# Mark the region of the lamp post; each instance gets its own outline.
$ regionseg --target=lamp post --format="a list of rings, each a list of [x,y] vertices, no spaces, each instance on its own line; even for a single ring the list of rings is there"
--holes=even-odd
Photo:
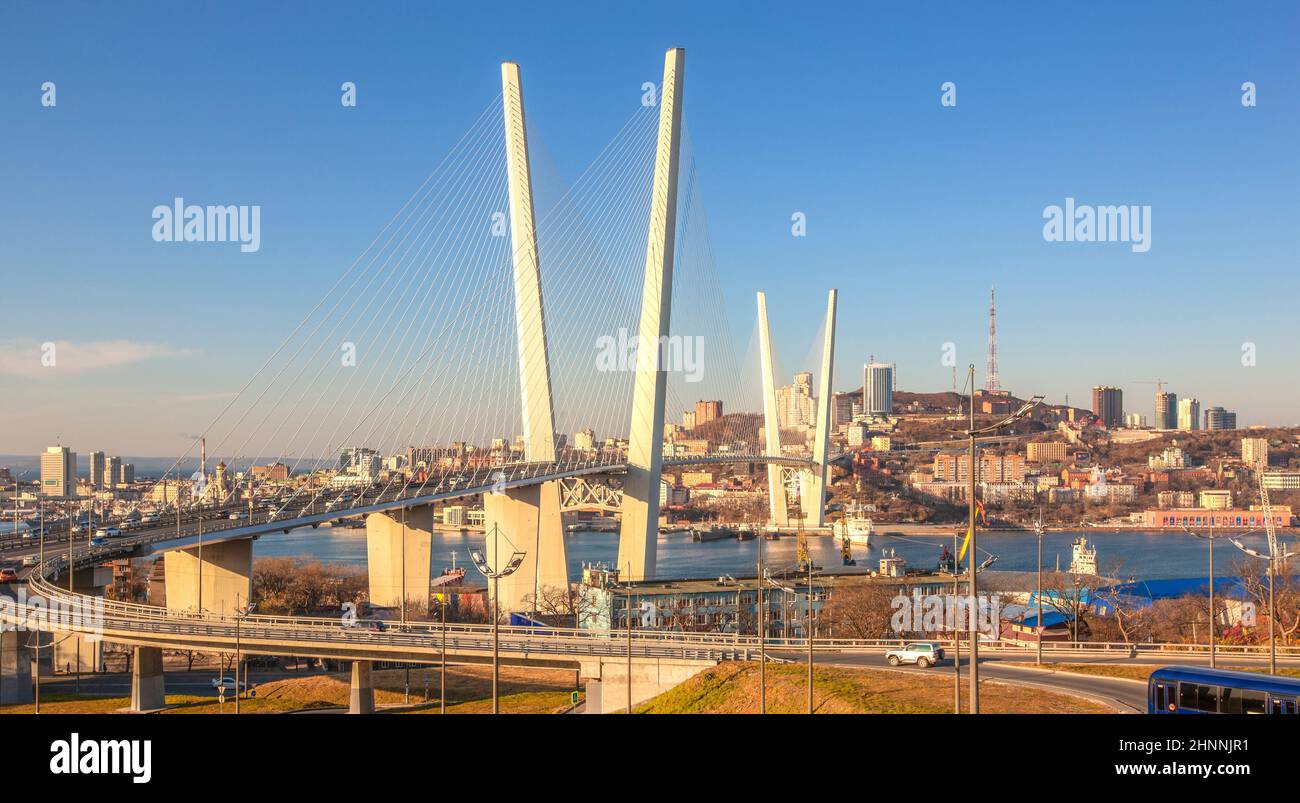
[[[766,714],[765,645],[765,619],[763,585],[764,569],[763,563],[764,557],[764,543],[766,539],[766,532],[759,536],[757,576],[757,625],[759,641],[760,665],[760,714]]]
[[[1209,633],[1210,655],[1210,668],[1216,668],[1215,600],[1214,545],[1216,539],[1222,536],[1214,536],[1213,524],[1211,524],[1208,535],[1204,535],[1190,530],[1185,524],[1183,528],[1186,533],[1195,537],[1207,540],[1209,544]]]
[[[447,639],[446,620],[448,599],[439,594],[441,614],[441,637],[440,660],[440,714],[445,714],[446,672],[446,645]]]
[[[503,568],[495,569],[489,565],[482,551],[474,550],[469,553],[476,569],[486,578],[492,581],[493,662],[492,694],[493,700],[493,713],[499,715],[499,578],[508,576],[518,569],[524,559],[526,553],[517,550],[513,551],[509,560]],[[500,533],[499,527],[494,523],[492,536],[494,558],[499,556],[498,546]]]
[[[235,608],[236,640],[235,687],[235,715],[240,714],[240,699],[241,695],[240,680],[242,663],[241,626],[242,621],[256,609],[256,603],[249,602],[246,606]],[[245,685],[247,685],[246,678],[246,668],[243,672]]]
[[[808,580],[807,609],[805,619],[805,637],[807,645],[807,714],[813,714],[813,695],[814,691],[812,629],[812,595],[813,569],[811,556],[808,562]],[[767,569],[764,578],[772,587],[782,590],[783,598],[783,612],[785,608],[784,603],[785,596],[790,594],[794,595],[797,603],[797,591],[793,588],[777,582]]]
[[[1279,549],[1266,555],[1246,547],[1236,539],[1229,539],[1231,543],[1246,554],[1267,561],[1268,569],[1269,593],[1269,611],[1270,675],[1277,675],[1276,658],[1275,609],[1274,583],[1275,575],[1275,564],[1279,561],[1285,561],[1300,553],[1295,551],[1283,552]]]
[[[961,714],[961,694],[960,690],[961,670],[960,629],[956,620],[953,624],[954,648],[954,714]],[[958,548],[959,531],[954,531],[951,569],[954,583],[953,594],[954,604],[952,609],[956,610],[960,595]]]
[[[1040,515],[1035,524],[1035,530],[1037,537],[1036,593],[1037,617],[1036,621],[1038,630],[1036,640],[1036,665],[1042,665],[1042,639],[1045,631],[1042,619],[1042,555],[1044,530]]]
[[[970,656],[970,695],[969,708],[971,714],[979,714],[978,657],[979,620],[977,598],[977,570],[975,561],[977,553],[976,505],[975,490],[978,471],[976,443],[979,436],[993,433],[1029,415],[1043,399],[1041,395],[1033,397],[1008,417],[991,425],[976,430],[974,400],[975,396],[974,379],[975,364],[969,364],[970,409],[969,407],[970,427],[967,433],[969,443],[968,488],[969,500],[968,547],[971,553],[968,604],[968,613],[970,620],[971,651]]]

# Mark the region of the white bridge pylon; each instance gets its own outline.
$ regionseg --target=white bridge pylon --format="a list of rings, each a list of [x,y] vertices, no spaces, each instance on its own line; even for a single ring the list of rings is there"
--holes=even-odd
[[[660,364],[660,349],[654,348],[637,349],[628,452],[628,467],[624,487],[617,569],[624,580],[637,581],[654,577],[656,569],[660,487],[663,459],[663,438],[668,367]],[[639,335],[641,343],[661,343],[669,336],[674,258],[685,50],[676,47],[666,52],[661,88],[658,133],[647,242]]]
[[[553,401],[532,188],[531,169],[520,70],[516,63],[502,63],[503,110],[515,306],[517,353],[526,462],[553,462],[556,458]],[[517,571],[500,579],[499,593],[504,610],[521,610],[536,602],[542,590],[552,588],[568,594],[569,584],[558,482],[552,481],[536,486],[495,491],[484,496],[487,560],[495,571],[506,565],[512,552],[519,551],[525,555]],[[492,537],[493,530],[498,528],[504,539]]]
[[[831,289],[828,294],[817,405],[812,466],[797,469],[799,502],[805,526],[824,527],[829,440],[832,423],[833,399],[833,367],[837,296],[837,289]],[[780,430],[776,388],[775,363],[768,320],[765,292],[757,292],[757,302],[762,380],[766,451],[769,456],[781,456]],[[769,461],[768,466],[769,511],[770,525],[789,526],[789,519],[787,492],[783,474],[791,470]]]

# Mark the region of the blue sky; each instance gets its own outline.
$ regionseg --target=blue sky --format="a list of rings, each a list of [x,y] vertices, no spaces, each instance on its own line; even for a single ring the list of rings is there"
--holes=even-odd
[[[1150,414],[1152,387],[1135,381],[1163,377],[1177,393],[1237,410],[1243,423],[1297,423],[1299,357],[1295,335],[1300,199],[1300,10],[1287,3],[900,4],[676,3],[575,4],[8,4],[0,14],[0,275],[6,302],[1,343],[129,341],[128,363],[52,378],[0,372],[0,452],[30,452],[52,441],[131,454],[174,454],[213,414],[360,251],[499,90],[499,61],[516,60],[524,68],[529,114],[562,174],[575,175],[636,106],[643,81],[658,81],[665,47],[687,48],[686,112],[707,196],[714,250],[739,351],[753,327],[753,291],[766,289],[784,367],[794,369],[816,335],[826,287],[841,290],[837,388],[857,387],[867,354],[898,363],[900,388],[941,391],[951,382],[939,352],[947,340],[983,374],[988,285],[998,284],[1001,371],[1004,387],[1084,404],[1094,383],[1123,386],[1127,409]],[[223,244],[177,249],[150,240],[150,209],[178,195],[204,202],[261,204],[263,247],[254,255]],[[1042,209],[1069,196],[1088,204],[1150,204],[1153,224],[1151,251],[1133,254],[1125,243],[1045,243]],[[339,106],[342,81],[358,84],[358,108]],[[39,105],[43,81],[57,82],[58,108]],[[1242,82],[1258,84],[1258,107],[1242,108]],[[789,236],[793,212],[807,214],[808,237]],[[957,108],[938,103],[944,81],[957,84]],[[1257,366],[1240,365],[1244,342],[1256,343]]]

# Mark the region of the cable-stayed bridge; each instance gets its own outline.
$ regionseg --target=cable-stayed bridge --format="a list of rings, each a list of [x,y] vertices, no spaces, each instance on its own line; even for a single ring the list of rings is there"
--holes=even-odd
[[[261,534],[366,515],[371,601],[396,606],[428,593],[433,507],[457,498],[483,497],[488,567],[516,566],[497,591],[501,606],[518,610],[539,587],[569,587],[561,512],[591,505],[620,512],[618,568],[628,582],[655,577],[663,469],[713,463],[767,464],[771,524],[789,525],[792,491],[807,527],[822,527],[829,460],[836,291],[830,290],[824,319],[812,443],[783,443],[776,389],[776,364],[763,293],[758,295],[759,376],[745,376],[736,360],[707,232],[701,186],[683,116],[685,52],[674,48],[665,55],[662,81],[579,176],[565,187],[551,180],[540,139],[526,117],[520,68],[502,64],[502,89],[446,157],[159,482],[168,505],[164,519],[105,546],[73,550],[73,564],[87,567],[113,556],[165,553],[167,607],[129,611],[153,622],[173,617],[236,616],[251,596],[252,540]],[[229,476],[225,466],[293,454],[290,485]],[[36,568],[38,583],[66,571],[66,555]],[[405,449],[407,465],[378,471],[377,456]],[[181,465],[197,456],[202,466],[193,478],[183,476]],[[677,424],[668,417],[692,409],[696,420]],[[208,451],[220,461],[212,478],[207,471]]]

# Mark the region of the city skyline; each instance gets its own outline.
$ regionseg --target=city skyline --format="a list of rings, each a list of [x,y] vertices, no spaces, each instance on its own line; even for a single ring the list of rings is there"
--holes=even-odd
[[[0,341],[0,383],[26,400],[0,409],[9,452],[35,452],[58,438],[118,453],[176,455],[232,396],[319,294],[305,290],[338,276],[495,91],[496,62],[506,55],[524,64],[530,86],[530,118],[543,138],[537,154],[559,175],[577,175],[638,100],[651,56],[664,42],[708,41],[694,51],[689,119],[703,172],[733,348],[742,353],[754,321],[748,298],[758,288],[790,301],[773,307],[773,340],[788,372],[815,367],[799,362],[812,337],[800,318],[818,295],[805,287],[839,286],[848,312],[836,358],[837,390],[846,391],[869,353],[888,353],[904,390],[936,393],[951,386],[943,349],[951,343],[958,368],[986,363],[988,286],[997,285],[1000,380],[1011,392],[1084,400],[1094,384],[1116,385],[1133,401],[1148,395],[1145,377],[1162,376],[1184,396],[1236,411],[1241,424],[1293,424],[1298,369],[1285,316],[1259,303],[1260,288],[1292,280],[1298,234],[1286,223],[1298,167],[1284,155],[1299,129],[1287,39],[1295,20],[1248,26],[1227,9],[1193,21],[1169,19],[1154,9],[1129,9],[1123,33],[1086,21],[1064,33],[1031,13],[957,9],[935,24],[901,19],[885,43],[848,12],[843,27],[811,19],[778,26],[784,40],[871,41],[849,84],[831,78],[847,59],[837,47],[787,47],[785,65],[765,63],[776,29],[760,24],[745,37],[726,32],[726,6],[705,11],[690,34],[650,25],[617,26],[624,13],[564,14],[542,26],[617,32],[565,55],[533,39],[540,18],[521,7],[519,26],[486,32],[483,13],[471,10],[436,62],[415,43],[425,22],[395,9],[335,32],[321,22],[285,53],[271,34],[289,23],[282,12],[265,12],[266,33],[252,32],[247,65],[229,65],[228,79],[200,93],[143,94],[157,81],[144,67],[94,60],[103,33],[127,43],[146,35],[107,10],[93,10],[57,37],[27,36],[5,49],[10,76],[0,95],[14,122],[10,161],[13,191],[0,201],[0,259],[17,268],[8,279],[17,298],[37,299],[53,288],[70,308],[102,308],[104,316],[64,316],[56,326],[32,305],[19,305]],[[180,196],[197,202],[259,203],[264,209],[260,250],[153,242],[149,209]],[[1121,244],[1047,242],[1042,235],[1044,208],[1077,197],[1081,203],[1151,204],[1153,248],[1140,254]],[[1064,59],[1086,47],[1092,71],[1022,71],[1020,63]],[[229,112],[247,104],[260,109],[262,127],[284,136],[252,139]],[[832,173],[830,152],[866,129],[871,146]],[[88,115],[110,114],[120,125],[83,151],[84,124]],[[326,49],[358,31],[386,39],[383,61],[372,46]],[[986,42],[1019,49],[1017,64],[989,63],[979,56]],[[38,366],[42,342],[59,343],[64,365],[55,372]],[[41,108],[37,87],[60,78],[58,107]],[[340,109],[337,88],[349,79],[359,86],[356,109]],[[1177,27],[1185,45],[1153,44],[1146,32]],[[181,34],[161,42],[160,59],[196,44]],[[19,8],[20,28],[40,31],[53,24]],[[1259,106],[1241,106],[1243,81],[1259,84]],[[1196,51],[1210,36],[1223,56],[1212,63]],[[941,107],[942,83],[955,82],[957,106]],[[795,213],[806,215],[806,237],[791,236]],[[273,89],[260,79],[272,66],[285,77]],[[766,169],[760,193],[747,175],[756,165]],[[104,330],[100,319],[149,321]],[[1136,85],[1122,80],[1137,64],[1146,80]],[[754,99],[734,97],[740,74]],[[578,61],[604,65],[597,73],[573,69]],[[70,202],[65,189],[75,173],[80,191]],[[45,57],[32,59],[31,44],[45,40]],[[991,169],[1011,179],[990,188]],[[1216,304],[1199,303],[1213,281]],[[870,328],[853,320],[870,308]]]

